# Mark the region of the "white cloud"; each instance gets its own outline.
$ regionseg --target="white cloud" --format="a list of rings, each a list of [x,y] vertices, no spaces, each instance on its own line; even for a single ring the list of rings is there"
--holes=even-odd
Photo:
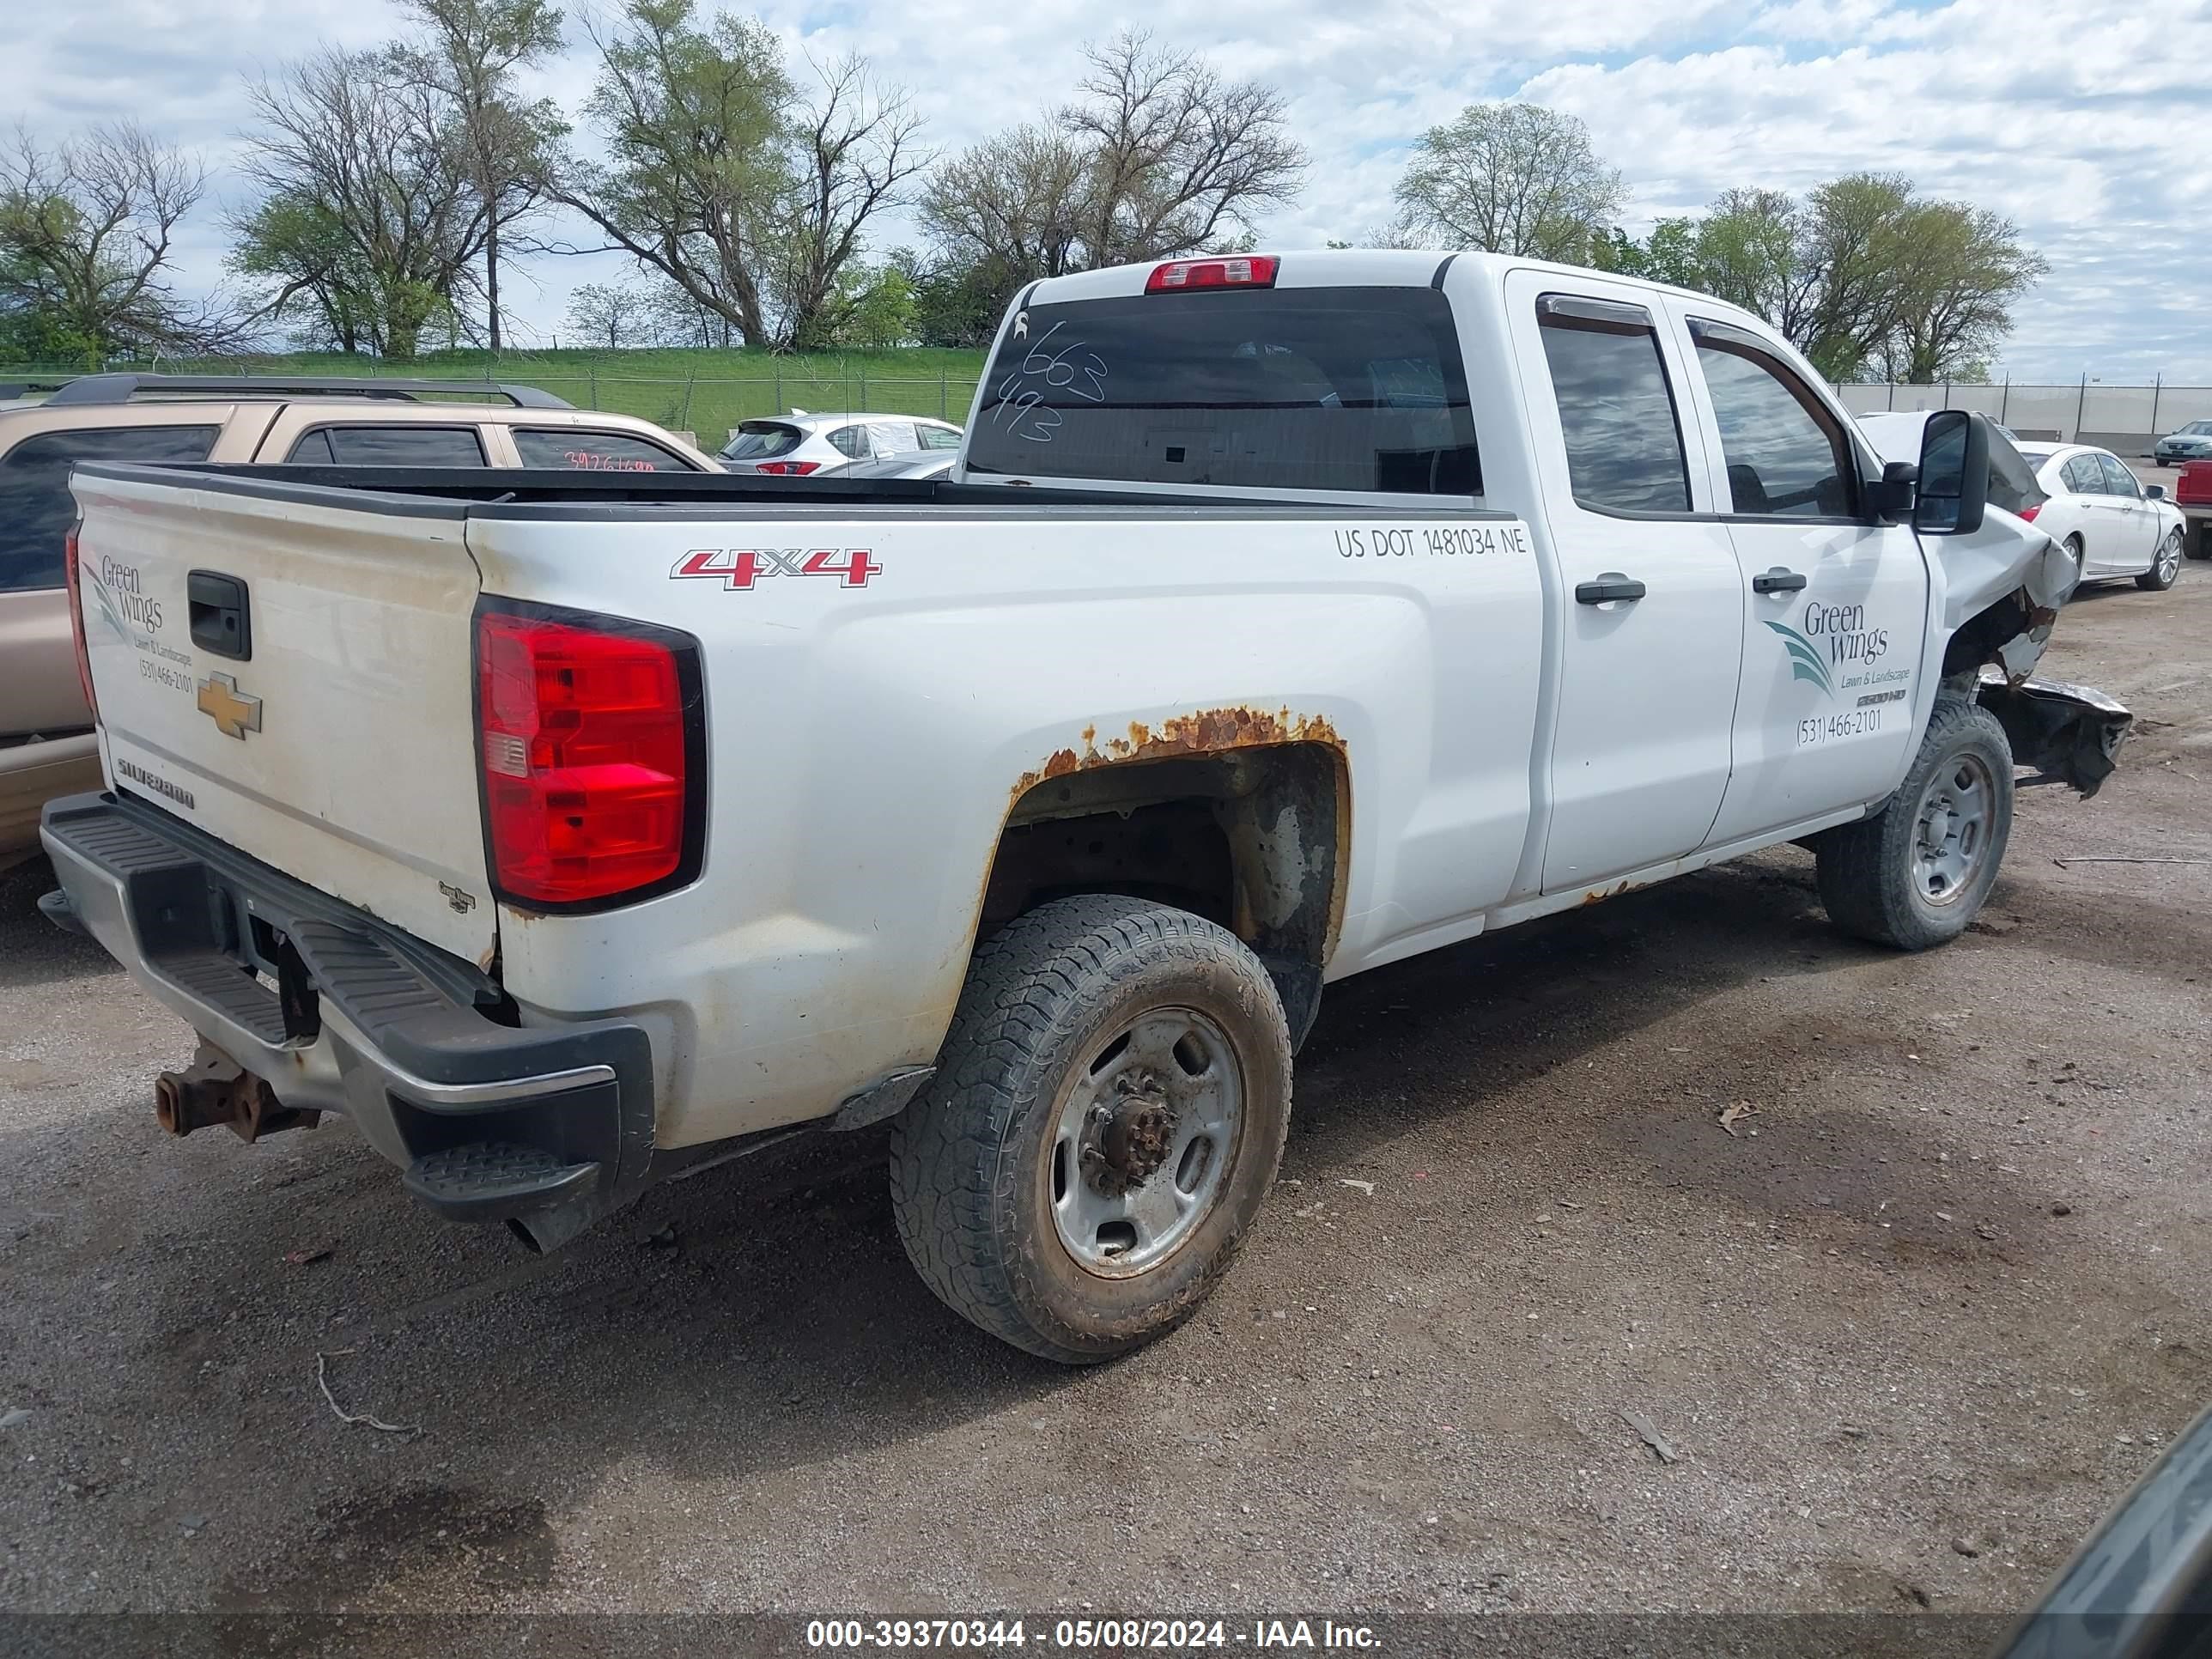
[[[2008,366],[2021,378],[2165,374],[2212,381],[2212,173],[2195,161],[2202,64],[2212,58],[2212,7],[2143,9],[2124,0],[1956,0],[1936,6],[1911,0],[1561,0],[1542,6],[1519,0],[1380,0],[1355,10],[1316,0],[1218,0],[1206,7],[1103,9],[1061,0],[983,9],[954,0],[771,0],[760,13],[794,48],[823,56],[857,48],[913,88],[938,147],[953,149],[1069,96],[1085,43],[1132,21],[1284,88],[1314,164],[1303,203],[1264,227],[1278,246],[1310,246],[1382,222],[1407,145],[1470,100],[1520,94],[1575,110],[1627,176],[1641,219],[1696,208],[1734,184],[1802,190],[1836,173],[1868,167],[1909,172],[1923,187],[2004,211],[2052,261],[2052,276],[2021,309]],[[0,100],[49,137],[92,119],[128,114],[226,161],[243,113],[244,75],[325,39],[364,45],[397,27],[388,6],[325,0],[126,0],[94,11],[49,9],[11,22],[11,50],[0,62]],[[538,263],[538,293],[518,295],[532,333],[557,328],[569,288],[617,268],[605,259]],[[572,13],[569,53],[545,76],[545,89],[574,111],[592,79],[590,51]],[[220,222],[210,211],[185,248],[191,279],[211,282],[220,272]],[[885,223],[886,243],[912,236],[910,223]]]

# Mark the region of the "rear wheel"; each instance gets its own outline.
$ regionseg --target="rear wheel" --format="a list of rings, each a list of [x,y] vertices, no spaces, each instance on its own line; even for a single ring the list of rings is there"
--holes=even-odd
[[[933,1082],[894,1128],[890,1179],[899,1232],[921,1278],[954,1310],[1005,1341],[1065,1364],[1106,1359],[1170,1331],[1194,1311],[1223,1275],[1254,1223],[1273,1182],[1287,1127],[1291,1070],[1288,1027],[1273,981],[1251,951],[1225,930],[1190,913],[1131,897],[1087,895],[1042,906],[1005,927],[976,953]]]
[[[1905,950],[1919,951],[1954,939],[1971,924],[1993,884],[2008,839],[2014,802],[2012,755],[2003,729],[1993,715],[1968,699],[1946,695],[1938,698],[1918,754],[1899,790],[1880,813],[1826,833],[1817,848],[1819,886],[1832,921],[1848,933]]]
[[[2165,591],[2173,586],[2184,556],[2184,538],[2182,530],[2177,527],[2160,543],[2152,569],[2136,577],[2138,586],[2148,591]]]

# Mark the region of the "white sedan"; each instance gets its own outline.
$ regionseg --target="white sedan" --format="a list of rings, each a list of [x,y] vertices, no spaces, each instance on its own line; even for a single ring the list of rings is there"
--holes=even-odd
[[[2115,454],[2092,447],[2028,442],[2019,446],[2050,500],[2024,514],[2062,544],[2078,564],[2084,583],[2131,576],[2144,590],[2162,591],[2172,586],[2182,562],[2186,537],[2184,517],[2159,486],[2145,487]]]

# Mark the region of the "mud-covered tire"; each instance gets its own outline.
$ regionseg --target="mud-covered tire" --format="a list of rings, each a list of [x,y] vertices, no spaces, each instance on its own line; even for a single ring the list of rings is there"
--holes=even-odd
[[[2182,531],[2177,527],[2160,543],[2151,569],[2136,576],[2136,585],[2144,591],[2162,592],[2170,589],[2176,580],[2184,555],[2184,538]]]
[[[1906,951],[1919,951],[1948,942],[1966,930],[1988,896],[2008,841],[2014,806],[2013,760],[2007,736],[1996,717],[1971,700],[1944,694],[1938,697],[1917,754],[1902,784],[1882,811],[1866,819],[1826,832],[1817,847],[1817,883],[1832,923],[1844,933]],[[1936,886],[1959,854],[1942,850],[1954,847],[1967,796],[1983,791],[1972,855],[1941,891]]]
[[[1192,1314],[1222,1277],[1252,1227],[1273,1184],[1288,1126],[1292,1062],[1287,1023],[1273,981],[1255,955],[1229,932],[1191,913],[1134,897],[1091,894],[1048,903],[1006,925],[976,951],[932,1082],[894,1124],[890,1170],[896,1224],[916,1271],[943,1302],[983,1330],[1026,1351],[1068,1364],[1103,1361],[1167,1333]],[[1194,1012],[1232,1051],[1241,1095],[1237,1128],[1207,1206],[1160,1260],[1109,1278],[1085,1267],[1054,1218],[1066,1178],[1064,1112],[1078,1090],[1093,1086],[1105,1050],[1154,1012]]]

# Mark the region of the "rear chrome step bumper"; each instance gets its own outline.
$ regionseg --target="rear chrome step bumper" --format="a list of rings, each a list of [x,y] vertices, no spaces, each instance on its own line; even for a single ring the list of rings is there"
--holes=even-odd
[[[643,1186],[652,1156],[653,1112],[651,1042],[641,1026],[618,1018],[530,1027],[501,1023],[499,988],[477,969],[279,872],[135,798],[104,793],[63,798],[46,805],[41,835],[62,888],[47,914],[93,936],[154,996],[245,1069],[266,1079],[285,1107],[346,1113],[380,1153],[410,1170],[409,1190],[452,1219],[513,1219],[555,1207],[603,1214]]]

